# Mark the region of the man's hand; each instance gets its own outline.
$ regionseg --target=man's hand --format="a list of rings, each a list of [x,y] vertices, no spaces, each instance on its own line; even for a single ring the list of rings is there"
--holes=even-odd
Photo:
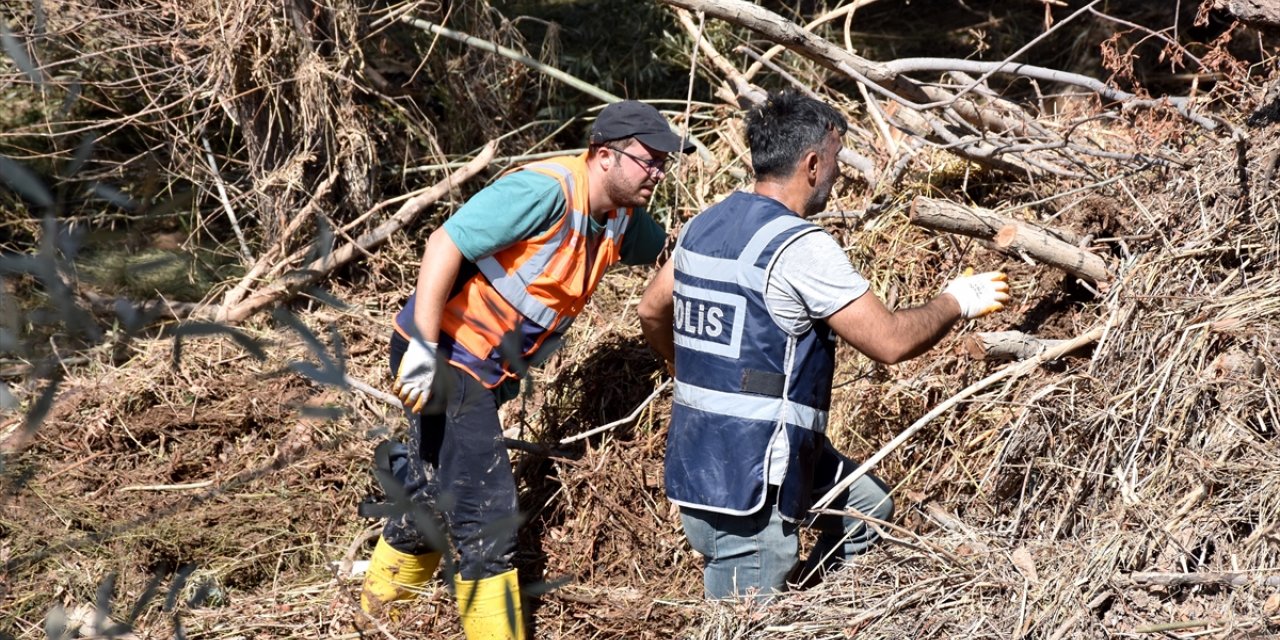
[[[1004,273],[994,271],[973,275],[970,268],[964,276],[958,277],[946,286],[942,293],[952,295],[958,303],[963,317],[967,319],[981,317],[1004,308],[1004,303],[1010,299],[1007,277]]]
[[[411,338],[407,349],[401,360],[393,389],[402,402],[413,412],[419,412],[425,405],[430,394],[436,366],[437,343],[426,341],[420,338]]]

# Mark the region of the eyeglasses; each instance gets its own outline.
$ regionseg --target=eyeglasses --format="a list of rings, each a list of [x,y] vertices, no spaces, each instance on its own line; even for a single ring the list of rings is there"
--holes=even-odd
[[[641,158],[620,149],[610,148],[614,151],[630,158],[651,175],[658,173],[665,173],[671,160],[670,156],[659,159],[651,159]]]

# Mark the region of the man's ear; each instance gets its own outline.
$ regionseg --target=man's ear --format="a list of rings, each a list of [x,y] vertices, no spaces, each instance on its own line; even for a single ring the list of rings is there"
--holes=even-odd
[[[597,162],[604,168],[610,168],[614,158],[608,147],[603,146],[594,147],[594,151],[592,152],[596,157]]]
[[[806,172],[811,181],[816,182],[818,177],[820,159],[817,153],[813,151],[807,151],[803,159],[803,165]]]

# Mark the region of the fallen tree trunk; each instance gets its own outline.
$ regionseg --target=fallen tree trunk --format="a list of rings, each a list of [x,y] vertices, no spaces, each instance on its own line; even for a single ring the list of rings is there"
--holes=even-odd
[[[969,207],[946,201],[923,197],[916,197],[910,207],[909,218],[911,223],[931,230],[948,232],[986,240],[993,240],[1000,229],[1014,221],[985,209]]]
[[[1017,222],[1001,227],[994,240],[996,246],[1013,253],[1026,254],[1034,259],[1067,272],[1080,278],[1096,282],[1104,282],[1110,279],[1110,274],[1102,258],[1085,250],[1062,241],[1046,231]]]
[[[997,214],[987,209],[962,205],[948,201],[922,197],[918,197],[913,200],[910,211],[911,223],[931,229],[956,233],[986,240],[994,240],[1001,229],[1018,221]],[[1067,243],[1078,246],[1083,243],[1083,238],[1069,231],[1044,227],[1038,227],[1045,232]]]
[[[927,229],[963,235],[990,242],[997,249],[1016,256],[1026,256],[1092,282],[1105,282],[1111,278],[1102,258],[1074,245],[1064,238],[1075,238],[1075,234],[1032,226],[1024,222],[1001,216],[987,210],[929,198],[918,197],[912,202],[910,216],[912,223]]]

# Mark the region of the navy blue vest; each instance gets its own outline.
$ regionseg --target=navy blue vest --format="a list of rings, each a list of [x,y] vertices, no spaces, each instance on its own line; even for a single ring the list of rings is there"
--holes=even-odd
[[[766,272],[778,251],[804,233],[821,231],[773,199],[739,191],[692,219],[685,227],[675,249],[674,317],[676,387],[665,461],[665,481],[668,498],[679,505],[736,515],[752,514],[764,505],[770,472],[769,445],[774,438],[786,438],[790,453],[778,499],[779,511],[789,520],[801,520],[812,503],[814,467],[824,444],[834,368],[835,340],[826,324],[816,321],[808,332],[795,337],[778,326],[767,309],[764,298]]]

